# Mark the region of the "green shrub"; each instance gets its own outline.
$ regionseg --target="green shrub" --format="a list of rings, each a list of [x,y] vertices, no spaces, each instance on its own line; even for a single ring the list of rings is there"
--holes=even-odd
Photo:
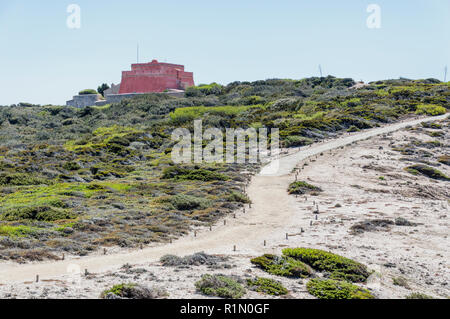
[[[366,266],[350,259],[332,253],[317,249],[299,248],[287,248],[282,251],[284,256],[287,256],[301,261],[319,271],[325,271],[330,273],[333,279],[337,279],[346,280],[354,282],[365,282],[370,274]]]
[[[424,128],[437,129],[442,129],[442,125],[437,123],[429,122],[422,122],[421,124]]]
[[[414,164],[416,165],[409,166],[405,168],[406,171],[414,175],[422,174],[423,175],[428,177],[432,179],[447,181],[450,181],[450,178],[440,171],[434,168],[421,164]]]
[[[303,181],[298,181],[290,184],[288,190],[289,194],[296,194],[300,195],[307,194],[313,192],[321,192],[322,190],[321,188],[307,183]]]
[[[260,108],[262,105],[250,105],[236,106],[229,105],[225,106],[220,106],[208,107],[204,106],[188,107],[178,108],[174,111],[169,114],[172,123],[177,124],[183,124],[183,123],[204,117],[206,114],[220,116],[225,118],[230,117],[236,116],[249,110],[255,108]]]
[[[272,279],[258,277],[254,279],[249,279],[247,280],[247,284],[252,290],[266,294],[277,296],[284,295],[288,294],[288,290],[279,282]]]
[[[0,236],[15,237],[25,237],[32,234],[36,233],[36,229],[28,226],[22,225],[16,226],[4,225],[0,225]]]
[[[138,284],[130,283],[126,284],[122,283],[122,284],[115,285],[111,288],[103,291],[99,297],[103,299],[109,298],[110,295],[114,295],[117,297],[125,299],[155,299],[168,296],[168,293],[163,289],[155,289],[151,290],[148,288]]]
[[[239,299],[246,293],[246,289],[237,281],[233,278],[228,276],[222,275],[211,275],[207,274],[202,276],[201,280],[197,281],[195,284],[196,288],[202,293],[209,296],[215,296],[223,298],[234,299]]]
[[[356,132],[360,131],[360,129],[354,125],[350,126],[347,130],[347,132]]]
[[[0,220],[7,221],[35,220],[48,222],[60,220],[73,219],[75,216],[69,212],[63,209],[56,208],[48,206],[35,206],[33,207],[20,207],[8,209],[0,214]]]
[[[393,283],[394,285],[403,287],[409,289],[409,286],[407,281],[406,278],[402,277],[394,277],[393,279]]]
[[[196,97],[204,95],[220,95],[222,92],[223,88],[224,87],[219,84],[215,83],[212,83],[208,85],[202,84],[198,86],[193,86],[186,89],[185,94],[188,97]]]
[[[443,107],[439,105],[429,104],[421,104],[417,106],[416,113],[417,114],[421,115],[422,114],[434,116],[445,114],[447,112],[446,108]]]
[[[96,90],[92,89],[86,89],[81,91],[80,90],[79,95],[83,95],[98,94],[98,92]]]
[[[211,206],[211,201],[210,201],[206,199],[188,195],[183,194],[179,194],[174,196],[173,196],[169,199],[170,203],[177,209],[182,210],[205,209]]]
[[[310,280],[307,284],[307,289],[310,294],[320,299],[374,299],[374,296],[367,290],[359,287],[355,285],[344,281],[340,281],[331,279],[322,279],[316,278]]]
[[[232,191],[230,195],[227,198],[228,201],[233,202],[237,202],[246,204],[251,203],[251,201],[248,196],[239,192],[233,191]]]
[[[306,137],[293,135],[289,135],[291,136],[287,136],[284,140],[284,146],[287,147],[297,147],[302,146],[309,145],[313,143],[312,139]]]
[[[11,174],[5,173],[0,173],[0,185],[5,186],[20,186],[39,185],[48,183],[49,182],[44,179],[40,178],[27,174],[21,173],[15,173]]]
[[[433,297],[422,293],[415,292],[410,294],[405,297],[407,299],[434,299]]]
[[[76,171],[82,168],[76,163],[74,162],[66,162],[63,166],[64,169],[70,171]]]
[[[259,267],[266,272],[274,275],[287,277],[298,278],[306,278],[312,274],[312,270],[309,266],[302,262],[289,257],[280,257],[275,255],[265,254],[265,255],[252,259],[251,258],[251,263]]]
[[[162,179],[188,180],[211,181],[219,180],[224,181],[229,180],[229,177],[223,174],[214,171],[203,169],[190,169],[173,166],[168,168],[164,169]]]

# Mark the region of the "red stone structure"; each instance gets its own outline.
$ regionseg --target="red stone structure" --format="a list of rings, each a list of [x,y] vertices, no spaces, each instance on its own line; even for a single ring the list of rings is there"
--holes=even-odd
[[[165,92],[164,91],[172,89],[179,90],[185,90],[188,86],[195,86],[192,72],[185,72],[183,65],[172,64],[168,63],[160,63],[154,59],[151,63],[132,64],[131,71],[122,71],[122,80],[120,87],[119,94],[136,93]]]

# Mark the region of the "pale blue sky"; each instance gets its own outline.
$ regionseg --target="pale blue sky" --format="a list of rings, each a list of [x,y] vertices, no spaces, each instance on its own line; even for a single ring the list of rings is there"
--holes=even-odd
[[[324,73],[367,81],[399,77],[418,78],[436,77],[442,80],[444,66],[450,64],[450,0],[352,0],[278,1],[250,0],[205,1],[101,0],[58,0],[22,1],[0,0],[0,105],[22,102],[63,104],[81,89],[95,88],[102,83],[120,82],[121,71],[129,69],[136,60],[136,43],[140,43],[141,63],[156,58],[162,61],[184,64],[187,71],[194,72],[196,83],[250,81],[271,78],[301,78],[319,75],[318,64],[322,65]],[[368,29],[366,7],[373,2],[381,6],[381,29]],[[69,29],[66,25],[68,4],[77,3],[81,8],[81,29]]]

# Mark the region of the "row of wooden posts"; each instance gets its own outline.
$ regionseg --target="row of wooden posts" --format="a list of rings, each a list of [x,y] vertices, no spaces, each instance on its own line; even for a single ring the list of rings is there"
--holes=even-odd
[[[315,215],[315,219],[318,220],[319,209],[314,200],[313,205],[316,206],[316,210],[313,212]],[[296,172],[295,178],[296,182],[298,180],[298,176],[300,169],[297,169]],[[244,194],[247,195],[246,190],[246,186],[248,186],[248,182],[244,187]],[[235,252],[237,251],[237,247],[235,244],[233,247],[233,251]],[[103,254],[105,255],[107,254],[107,250],[105,247],[103,250]],[[38,283],[40,278],[39,279],[39,275],[36,275],[36,283]],[[267,240],[264,240],[263,244],[265,248],[267,245]],[[85,269],[85,276],[89,275],[89,273],[87,269]],[[289,233],[286,233],[286,240],[289,240]],[[243,212],[245,215],[246,211],[245,205],[243,208]],[[62,260],[65,260],[65,255],[63,252],[62,256]],[[194,231],[194,237],[197,237],[197,231]],[[174,243],[173,242],[172,238],[169,239],[170,244]],[[226,226],[227,222],[226,218],[224,221],[224,226]],[[141,251],[143,249],[143,245],[141,244],[140,243],[140,247]],[[249,203],[249,209],[253,208],[252,207],[251,203]],[[213,230],[211,225],[210,224],[209,229],[211,231]],[[233,218],[237,218],[235,213],[234,212],[233,217]],[[310,226],[312,226],[314,222],[310,221]],[[301,233],[303,233],[305,229],[301,228]],[[307,197],[305,195],[305,201],[307,201]],[[298,195],[295,196],[298,197]]]

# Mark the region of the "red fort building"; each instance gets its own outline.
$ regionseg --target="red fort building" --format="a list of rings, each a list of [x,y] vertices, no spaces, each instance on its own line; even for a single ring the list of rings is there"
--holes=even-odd
[[[184,72],[184,66],[182,65],[166,63],[161,63],[155,60],[149,63],[132,64],[131,71],[122,71],[122,80],[118,93],[120,94],[139,93],[162,92],[170,90],[185,90],[186,88],[194,85],[193,72]]]

